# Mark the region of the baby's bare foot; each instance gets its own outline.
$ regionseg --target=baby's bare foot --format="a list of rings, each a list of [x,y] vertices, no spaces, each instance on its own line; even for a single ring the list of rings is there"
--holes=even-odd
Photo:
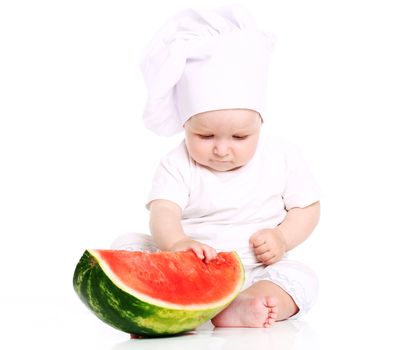
[[[244,297],[240,296],[235,300],[223,311],[212,319],[212,323],[217,327],[270,327],[276,320],[278,312],[278,303],[276,298],[267,296],[268,297],[259,297],[255,298],[251,297]]]

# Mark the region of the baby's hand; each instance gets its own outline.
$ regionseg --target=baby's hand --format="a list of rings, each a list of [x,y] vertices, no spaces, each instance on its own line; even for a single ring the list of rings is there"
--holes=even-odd
[[[185,251],[192,250],[196,254],[198,258],[207,262],[212,260],[217,257],[217,253],[215,249],[207,245],[201,243],[191,239],[185,238],[177,242],[169,249],[172,251]]]
[[[281,231],[276,228],[272,229],[265,229],[255,232],[250,238],[249,242],[256,256],[257,260],[266,265],[269,265],[279,261],[283,256],[286,251],[286,242]]]

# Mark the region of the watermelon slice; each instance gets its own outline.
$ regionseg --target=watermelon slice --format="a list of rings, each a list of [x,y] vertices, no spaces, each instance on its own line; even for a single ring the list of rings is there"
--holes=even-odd
[[[73,280],[74,288],[81,299],[101,320],[118,329],[134,335],[150,337],[172,335],[192,330],[213,317],[228,305],[239,293],[244,282],[244,269],[236,252],[220,252],[217,258],[207,263],[199,259],[192,251],[182,252],[164,252],[152,253],[117,250],[86,250],[77,265]]]

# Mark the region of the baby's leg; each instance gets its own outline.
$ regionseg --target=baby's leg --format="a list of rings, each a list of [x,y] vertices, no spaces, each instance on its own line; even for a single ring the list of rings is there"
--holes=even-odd
[[[255,283],[250,287],[242,292],[237,299],[218,315],[212,319],[212,323],[218,327],[270,327],[274,322],[286,319],[297,313],[298,308],[291,296],[278,286],[271,282],[263,280]]]

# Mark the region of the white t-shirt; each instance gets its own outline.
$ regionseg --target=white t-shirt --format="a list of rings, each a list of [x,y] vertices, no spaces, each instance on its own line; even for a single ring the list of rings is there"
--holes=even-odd
[[[282,222],[288,210],[294,207],[305,207],[319,200],[319,191],[310,170],[296,147],[281,141],[271,140],[262,134],[255,155],[247,164],[239,169],[227,172],[219,172],[203,167],[190,158],[184,141],[163,158],[156,172],[148,199],[148,204],[155,199],[171,200],[182,208],[182,225],[185,233],[192,238],[213,247],[218,251],[237,251],[245,264],[251,265],[257,262],[253,253],[249,246],[249,239],[252,234],[261,229],[275,227]]]

